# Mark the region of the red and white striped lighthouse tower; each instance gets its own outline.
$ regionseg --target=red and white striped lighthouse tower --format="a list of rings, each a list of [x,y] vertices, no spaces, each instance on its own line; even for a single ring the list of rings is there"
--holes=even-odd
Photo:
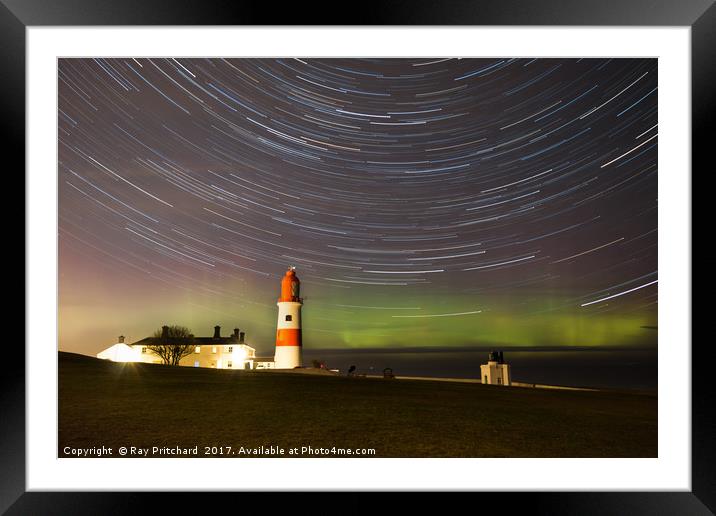
[[[290,369],[302,366],[301,310],[302,302],[300,295],[300,282],[294,271],[295,267],[289,267],[281,282],[281,295],[277,302],[278,308],[278,315],[275,359],[275,369]]]

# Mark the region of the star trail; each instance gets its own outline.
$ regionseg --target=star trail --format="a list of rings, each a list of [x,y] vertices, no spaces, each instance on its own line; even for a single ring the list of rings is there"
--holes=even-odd
[[[249,343],[261,351],[273,350],[279,279],[289,265],[296,266],[304,296],[304,346],[318,348],[414,346],[537,345],[631,346],[656,345],[656,334],[642,327],[657,325],[657,61],[653,59],[196,59],[60,59],[58,63],[58,153],[60,296],[60,348],[95,353],[121,333],[138,340],[166,322],[189,326],[198,335],[209,334],[215,324],[246,331]]]

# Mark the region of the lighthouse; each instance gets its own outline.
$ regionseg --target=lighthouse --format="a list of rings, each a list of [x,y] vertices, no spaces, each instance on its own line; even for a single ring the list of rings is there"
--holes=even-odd
[[[275,358],[275,369],[291,369],[302,366],[301,310],[302,302],[300,295],[300,282],[295,273],[295,267],[289,267],[281,281],[281,295],[277,302],[278,310],[277,332]]]
[[[480,366],[481,370],[482,382],[484,384],[503,385],[510,386],[511,384],[510,366],[504,362],[504,356],[502,351],[491,351],[488,356],[488,363]]]

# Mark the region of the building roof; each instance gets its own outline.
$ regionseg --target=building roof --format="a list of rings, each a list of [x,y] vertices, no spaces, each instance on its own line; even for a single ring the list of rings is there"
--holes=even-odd
[[[216,346],[221,345],[242,345],[254,349],[244,341],[245,332],[239,332],[239,328],[235,328],[233,333],[223,338],[220,334],[221,326],[214,326],[214,336],[210,337],[197,337],[193,336],[185,337],[168,337],[169,326],[162,326],[163,334],[159,337],[147,337],[131,344],[131,346],[148,346],[165,344],[172,345]]]
[[[147,337],[131,344],[133,346],[146,346],[158,344],[165,342],[169,344],[182,345],[192,344],[197,346],[208,345],[244,345],[250,347],[247,343],[239,341],[238,337],[233,335],[226,337],[218,337],[220,338],[208,337],[178,338],[168,338],[164,339],[160,337]]]

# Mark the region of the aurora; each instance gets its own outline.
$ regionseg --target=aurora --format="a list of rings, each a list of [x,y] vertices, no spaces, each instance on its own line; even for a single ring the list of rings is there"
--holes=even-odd
[[[301,276],[303,342],[306,349],[496,346],[656,347],[658,302],[657,221],[657,60],[641,59],[122,59],[60,59],[58,68],[59,326],[60,350],[94,354],[122,333],[131,341],[146,337],[164,323],[180,323],[200,334],[215,326],[240,327],[253,347],[268,353],[275,344],[277,284],[289,265]]]

